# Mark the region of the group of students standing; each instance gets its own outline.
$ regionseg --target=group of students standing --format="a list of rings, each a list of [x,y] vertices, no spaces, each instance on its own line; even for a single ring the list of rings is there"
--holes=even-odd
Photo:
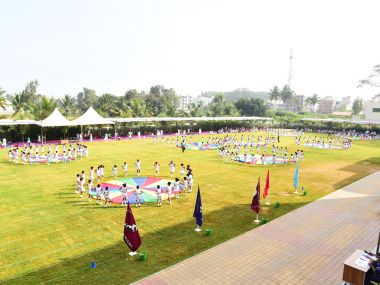
[[[82,144],[70,145],[66,148],[63,144],[61,149],[63,150],[59,154],[59,146],[54,144],[54,150],[51,144],[47,145],[46,152],[45,151],[45,145],[42,144],[41,146],[39,145],[24,145],[23,148],[16,147],[12,149],[8,152],[8,158],[10,162],[18,163],[18,159],[21,158],[21,164],[33,164],[44,163],[51,164],[49,163],[68,162],[74,160],[78,158],[88,157],[89,154],[87,146]]]
[[[185,166],[181,162],[180,171],[180,175],[183,180],[182,182],[178,177],[173,182],[169,181],[166,186],[161,186],[158,184],[155,190],[157,198],[157,206],[162,206],[162,194],[166,193],[168,198],[168,203],[171,204],[173,196],[178,199],[181,192],[192,192],[193,182],[193,173],[190,165]],[[95,193],[96,200],[96,204],[101,206],[104,199],[104,207],[109,207],[111,202],[110,193],[108,186],[104,187],[99,182],[104,179],[104,173],[105,169],[104,165],[99,165],[95,170],[93,166],[91,166],[88,181],[87,179],[88,202],[90,202]],[[76,175],[76,188],[75,193],[79,193],[82,199],[86,191],[85,187],[86,179],[85,171],[84,170]],[[126,183],[123,183],[122,187],[118,190],[122,193],[122,205],[126,206],[129,201],[131,191],[128,188]],[[140,206],[143,200],[142,197],[143,191],[138,184],[133,191],[136,207]],[[141,176],[141,161],[138,159],[135,164],[136,170],[136,176]],[[171,160],[169,165],[170,175],[172,179],[175,172],[175,163]],[[157,161],[154,164],[155,175],[159,177],[160,165]],[[128,174],[128,166],[126,162],[122,166],[125,178]],[[118,173],[116,164],[112,168],[112,176],[117,177]],[[95,174],[98,183],[94,188]]]

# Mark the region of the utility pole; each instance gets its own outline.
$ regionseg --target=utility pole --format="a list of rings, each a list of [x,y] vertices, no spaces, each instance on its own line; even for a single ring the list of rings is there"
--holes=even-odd
[[[289,62],[289,70],[288,81],[288,85],[291,89],[291,83],[293,75],[293,63],[292,65],[293,57],[293,50],[291,47],[290,51]]]

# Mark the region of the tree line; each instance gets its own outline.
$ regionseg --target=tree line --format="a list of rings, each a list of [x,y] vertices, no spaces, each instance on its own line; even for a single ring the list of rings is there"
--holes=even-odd
[[[108,93],[98,95],[95,90],[86,87],[75,96],[68,95],[58,98],[39,94],[38,91],[39,84],[38,79],[27,83],[23,90],[14,94],[6,94],[6,91],[0,88],[0,107],[5,108],[7,100],[11,103],[14,110],[13,119],[32,119],[41,120],[47,117],[56,107],[61,111],[63,115],[69,118],[77,117],[83,113],[91,106],[103,116],[108,117],[146,117],[201,116],[265,116],[267,108],[264,100],[253,98],[243,98],[233,102],[225,100],[224,93],[221,92],[214,94],[212,102],[206,106],[199,103],[193,103],[189,105],[186,111],[179,109],[179,98],[173,88],[166,88],[161,85],[156,85],[151,87],[148,93],[134,89],[127,90],[123,96],[118,96]]]

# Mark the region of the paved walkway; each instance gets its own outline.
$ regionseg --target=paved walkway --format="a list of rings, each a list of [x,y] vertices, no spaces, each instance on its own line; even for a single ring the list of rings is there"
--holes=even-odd
[[[135,283],[148,285],[181,284],[329,284],[342,284],[343,261],[356,249],[372,250],[376,243],[380,228],[380,170],[356,182],[260,227],[235,238]]]

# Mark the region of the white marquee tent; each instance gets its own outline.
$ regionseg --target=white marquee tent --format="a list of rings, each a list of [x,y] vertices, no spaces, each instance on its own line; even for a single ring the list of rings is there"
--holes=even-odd
[[[114,124],[114,122],[110,120],[106,119],[101,116],[91,107],[83,114],[83,115],[76,119],[72,121],[70,121],[70,123],[72,126],[76,126],[81,125],[79,126],[88,125],[99,125]]]
[[[70,126],[71,124],[71,122],[66,119],[60,112],[56,107],[53,112],[45,119],[40,122],[41,127],[51,127]]]

